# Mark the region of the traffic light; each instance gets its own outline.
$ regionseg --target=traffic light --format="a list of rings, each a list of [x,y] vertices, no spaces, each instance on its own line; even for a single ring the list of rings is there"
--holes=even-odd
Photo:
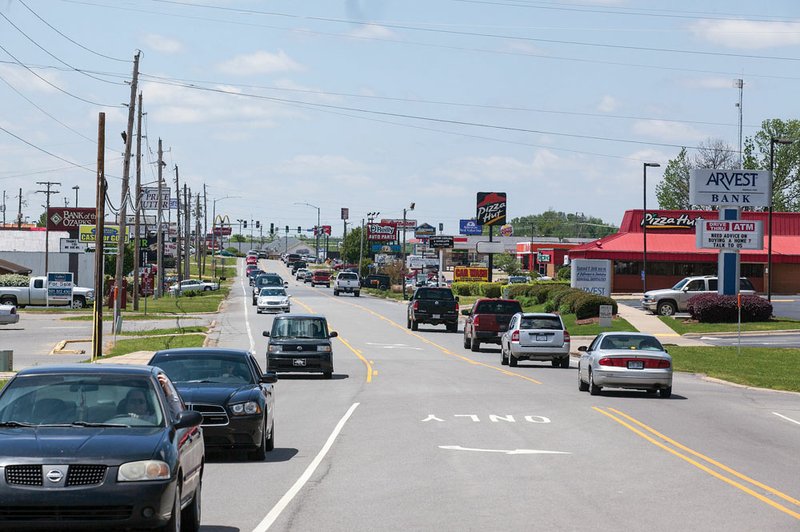
[[[287,224],[285,227],[285,231],[288,235],[289,230],[289,226]]]
[[[246,229],[247,229],[248,223],[246,220],[242,222],[243,224],[243,228]]]
[[[298,226],[297,231],[298,234],[302,232],[302,227],[300,226]]]
[[[274,225],[274,223],[270,223],[270,231],[269,229],[270,234],[274,234],[275,230]]]
[[[256,221],[255,223],[255,227],[256,229],[260,229],[260,221]]]

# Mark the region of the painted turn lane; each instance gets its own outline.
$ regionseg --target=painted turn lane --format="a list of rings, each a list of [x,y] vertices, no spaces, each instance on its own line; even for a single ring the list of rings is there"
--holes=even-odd
[[[608,417],[647,441],[735,488],[784,513],[800,520],[800,501],[780,491],[747,476],[670,438],[630,416],[616,409],[609,407],[591,407],[596,411]],[[781,503],[764,494],[758,492],[746,484],[759,489],[775,498],[780,499]],[[784,503],[790,503],[788,508]]]

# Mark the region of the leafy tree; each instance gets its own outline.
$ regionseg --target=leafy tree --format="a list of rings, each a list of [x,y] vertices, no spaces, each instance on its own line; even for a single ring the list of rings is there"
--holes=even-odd
[[[361,247],[364,259],[369,256],[368,249],[368,241],[364,239],[362,248],[362,241],[361,243],[362,227],[355,227],[347,233],[346,237],[343,241],[342,250],[341,248],[342,259],[347,263],[357,263],[360,256],[359,248]]]
[[[516,275],[520,273],[521,269],[521,265],[517,259],[516,256],[510,253],[505,253],[501,254],[494,255],[493,264],[494,268],[500,269],[509,275]]]
[[[235,234],[231,235],[230,240],[232,242],[246,242],[246,239],[244,235],[240,234]]]
[[[770,157],[771,139],[797,140],[792,145],[774,144],[773,191],[773,206],[776,211],[791,212],[800,211],[800,120],[796,119],[785,120],[777,119],[763,120],[760,131],[745,140],[743,164],[744,168],[768,170],[770,166]]]
[[[566,213],[558,211],[549,210],[539,215],[534,214],[512,219],[511,223],[517,236],[532,236],[564,238],[599,238],[614,233],[619,229],[615,226],[605,223],[599,218],[587,216],[582,213]]]

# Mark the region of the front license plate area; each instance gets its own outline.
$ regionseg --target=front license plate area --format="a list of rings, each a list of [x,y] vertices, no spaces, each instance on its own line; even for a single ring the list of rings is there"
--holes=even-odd
[[[298,367],[302,367],[306,366],[306,360],[304,359],[293,359],[293,366]]]
[[[627,365],[628,369],[643,369],[644,367],[644,362],[642,361],[635,360],[633,361],[628,361]]]

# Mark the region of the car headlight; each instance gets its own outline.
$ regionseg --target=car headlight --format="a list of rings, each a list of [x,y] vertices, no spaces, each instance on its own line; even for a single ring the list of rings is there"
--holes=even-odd
[[[249,401],[244,403],[239,403],[230,405],[230,409],[234,415],[248,415],[259,414],[261,413],[261,409],[258,403],[254,401]]]
[[[317,345],[317,351],[326,352],[331,352],[331,350],[332,350],[330,345]]]
[[[144,460],[142,461],[130,462],[122,464],[119,468],[117,478],[117,482],[149,481],[156,480],[166,480],[170,478],[170,469],[167,463],[157,460]]]
[[[269,345],[268,348],[268,353],[277,353],[281,352],[281,346],[279,345]]]

